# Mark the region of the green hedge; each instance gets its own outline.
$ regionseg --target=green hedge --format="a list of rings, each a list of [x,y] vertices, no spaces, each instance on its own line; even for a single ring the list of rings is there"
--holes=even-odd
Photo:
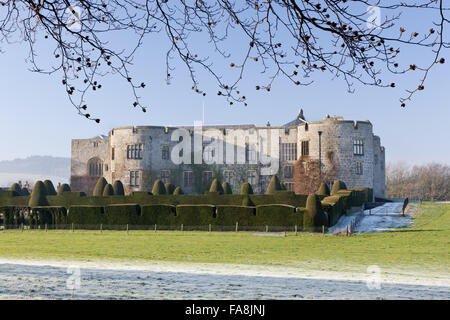
[[[225,205],[221,205],[216,207],[216,216],[215,225],[222,226],[235,226],[237,221],[239,226],[252,226],[252,224],[256,215],[256,207],[245,206]]]
[[[197,226],[203,226],[207,225],[212,224],[216,225],[216,221],[217,217],[216,212],[216,207],[212,205],[178,205],[176,208],[176,216],[174,220],[176,225]]]
[[[296,207],[287,205],[281,205],[273,204],[271,205],[264,205],[256,206],[256,216],[253,222],[253,225],[258,226],[292,226],[296,225],[301,227],[303,224],[303,216],[302,212],[297,212]]]
[[[139,224],[140,217],[141,213],[140,206],[137,204],[112,204],[114,205],[109,205],[105,207],[106,224],[111,225],[123,225],[128,224],[135,225]]]
[[[176,207],[171,205],[145,205],[141,207],[141,216],[138,224],[145,225],[161,225],[168,226],[173,224],[174,222],[176,211]]]
[[[67,224],[67,211],[65,207],[55,206],[40,206],[38,207],[33,207],[31,217],[33,224],[29,223],[32,225],[40,225],[42,228],[45,224],[49,225],[60,224],[58,225]]]
[[[67,220],[68,223],[72,223],[80,225],[92,225],[105,223],[106,221],[104,212],[105,210],[103,206],[80,205],[78,206],[71,206],[69,209]]]

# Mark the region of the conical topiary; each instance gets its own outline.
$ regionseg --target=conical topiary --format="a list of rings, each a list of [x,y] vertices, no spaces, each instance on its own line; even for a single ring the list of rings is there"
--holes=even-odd
[[[277,191],[282,190],[282,188],[279,180],[277,176],[275,175],[273,175],[268,186],[265,194],[274,194],[276,190]]]
[[[330,194],[333,195],[335,195],[339,190],[343,190],[347,189],[345,183],[339,180],[335,180],[332,187]]]
[[[321,204],[320,197],[314,194],[310,194],[307,198],[306,207],[307,210],[303,218],[303,226],[305,231],[312,231],[312,230],[316,231],[321,230],[322,226],[328,226],[327,218],[324,212]]]
[[[224,191],[221,184],[220,183],[217,179],[214,179],[211,184],[209,191],[210,192],[218,192],[219,194],[223,194],[224,192]]]
[[[240,194],[253,194],[253,190],[251,184],[247,182],[246,182],[242,184]]]
[[[22,188],[21,193],[22,196],[29,196],[30,194],[28,189],[26,188]]]
[[[117,180],[113,183],[114,196],[115,195],[119,195],[123,196],[125,194],[123,185],[121,181]]]
[[[17,195],[22,195],[22,189],[18,183],[13,183],[10,188],[10,191],[17,193]]]
[[[255,206],[253,202],[249,196],[248,195],[246,196],[242,199],[242,206]]]
[[[181,188],[182,187],[177,186],[174,191],[173,194],[174,195],[179,195],[184,194]]]
[[[93,196],[101,196],[103,195],[103,191],[107,183],[106,179],[104,177],[100,177],[97,182],[97,184],[96,184],[93,192]]]
[[[114,195],[114,190],[112,185],[111,184],[107,184],[104,189],[102,195],[105,196],[110,196]]]
[[[51,196],[56,195],[57,195],[56,191],[53,184],[50,180],[46,180],[43,182],[46,188],[46,194]]]
[[[330,194],[330,191],[328,185],[326,183],[322,182],[317,192],[318,195],[327,196],[331,195]]]
[[[232,194],[232,189],[229,183],[228,182],[224,182],[222,185],[222,187],[224,194]]]
[[[28,205],[30,207],[44,206],[48,206],[48,202],[46,196],[46,187],[42,181],[37,181],[35,184],[30,197]]]
[[[174,184],[170,183],[167,183],[165,184],[166,194],[172,195],[175,189],[176,188]]]
[[[154,185],[152,190],[152,194],[155,195],[162,195],[166,194],[166,191],[165,186],[161,180],[160,179],[156,179],[158,180],[155,180]]]
[[[58,188],[57,193],[58,195],[62,195],[64,191],[65,192],[70,192],[71,190],[69,185],[65,183],[61,185]]]

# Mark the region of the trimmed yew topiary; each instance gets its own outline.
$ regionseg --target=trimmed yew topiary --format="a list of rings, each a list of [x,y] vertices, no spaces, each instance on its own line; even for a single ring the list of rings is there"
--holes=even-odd
[[[124,188],[122,182],[119,180],[115,180],[113,184],[114,195],[121,195],[121,196],[125,195]]]
[[[46,187],[42,181],[37,181],[35,184],[30,197],[28,204],[29,207],[47,206],[49,205],[46,196]]]
[[[215,178],[212,182],[210,187],[209,192],[218,192],[219,194],[223,194],[224,192],[222,186],[219,181]]]
[[[110,196],[114,195],[114,190],[112,185],[111,184],[107,184],[104,189],[102,195],[105,196]]]
[[[22,195],[22,189],[18,183],[13,183],[10,188],[10,191],[17,193],[17,195]]]
[[[273,175],[268,186],[266,191],[265,194],[275,194],[276,191],[278,191],[282,190],[282,188],[279,180],[277,176],[275,175]]]
[[[339,180],[335,180],[332,187],[330,194],[333,195],[338,194],[336,193],[340,190],[346,190],[347,188],[344,182],[343,182]]]
[[[46,180],[43,182],[46,188],[46,194],[51,196],[56,195],[57,195],[56,191],[53,184],[50,180]]]
[[[184,193],[181,188],[182,187],[177,186],[174,191],[173,194],[174,195],[179,195],[184,194]]]
[[[101,196],[103,195],[103,191],[106,185],[108,184],[105,178],[104,177],[100,177],[97,182],[97,184],[96,184],[93,192],[93,196]]]
[[[245,194],[243,195],[248,194],[246,195],[250,194],[253,194],[253,190],[251,184],[247,182],[246,182],[242,184],[240,194]]]
[[[255,205],[249,196],[247,196],[243,198],[242,202],[242,206],[255,206]]]
[[[307,199],[306,206],[306,212],[303,218],[303,226],[305,231],[320,231],[323,226],[328,226],[328,220],[326,215],[323,210],[319,196],[314,194],[310,194]]]
[[[158,180],[155,180],[154,185],[152,190],[152,194],[155,195],[162,195],[166,194],[166,190],[165,186],[161,180],[160,179],[156,179]]]
[[[222,185],[222,187],[224,194],[232,194],[232,189],[229,183],[227,182],[223,182]]]
[[[70,192],[71,190],[69,185],[65,183],[61,185],[58,188],[57,195],[62,195],[64,191],[65,192]]]
[[[328,185],[326,183],[322,182],[317,192],[317,195],[329,196],[330,195],[330,191]]]
[[[26,188],[22,188],[21,193],[22,196],[29,196],[30,194],[28,189]]]
[[[171,195],[174,193],[175,189],[176,188],[174,184],[170,183],[167,183],[165,184],[166,194]]]

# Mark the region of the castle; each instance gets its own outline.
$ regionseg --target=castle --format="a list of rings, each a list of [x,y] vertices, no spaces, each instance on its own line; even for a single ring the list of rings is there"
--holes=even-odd
[[[373,134],[371,121],[349,121],[342,118],[326,116],[322,121],[306,121],[302,109],[296,118],[282,126],[271,126],[269,122],[264,128],[253,125],[214,125],[202,126],[200,122],[190,126],[135,126],[113,128],[107,136],[99,136],[89,139],[80,139],[72,140],[71,160],[71,188],[75,191],[84,191],[91,194],[99,177],[103,176],[110,184],[119,179],[123,184],[127,194],[137,191],[151,191],[154,181],[158,179],[181,187],[184,193],[202,193],[207,190],[214,178],[229,182],[234,193],[239,193],[242,182],[248,182],[252,185],[254,193],[264,193],[272,175],[276,174],[286,189],[301,193],[310,193],[308,186],[317,187],[317,182],[324,181],[331,183],[336,179],[344,181],[348,188],[361,187],[373,188],[375,197],[385,197],[385,149],[380,143],[380,138]]]

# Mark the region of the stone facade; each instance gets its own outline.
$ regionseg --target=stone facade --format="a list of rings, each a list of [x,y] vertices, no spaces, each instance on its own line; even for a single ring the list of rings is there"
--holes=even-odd
[[[330,182],[336,178],[345,182],[348,188],[363,186],[374,188],[374,196],[385,197],[385,151],[380,142],[380,137],[373,135],[372,124],[368,121],[347,121],[340,117],[327,117],[321,121],[305,122],[302,110],[296,119],[282,126],[273,126],[257,127],[253,125],[241,125],[174,127],[154,126],[121,127],[112,129],[107,136],[100,136],[90,139],[72,140],[71,188],[75,191],[84,191],[90,195],[99,176],[103,176],[110,184],[119,179],[123,183],[126,193],[137,191],[151,191],[154,181],[160,179],[181,187],[185,193],[202,193],[209,188],[209,184],[212,178],[230,182],[234,193],[238,193],[242,183],[247,181],[251,183],[255,193],[264,193],[272,174],[277,174],[287,189],[297,191],[294,185],[294,165],[298,158],[319,161],[321,179]]]

